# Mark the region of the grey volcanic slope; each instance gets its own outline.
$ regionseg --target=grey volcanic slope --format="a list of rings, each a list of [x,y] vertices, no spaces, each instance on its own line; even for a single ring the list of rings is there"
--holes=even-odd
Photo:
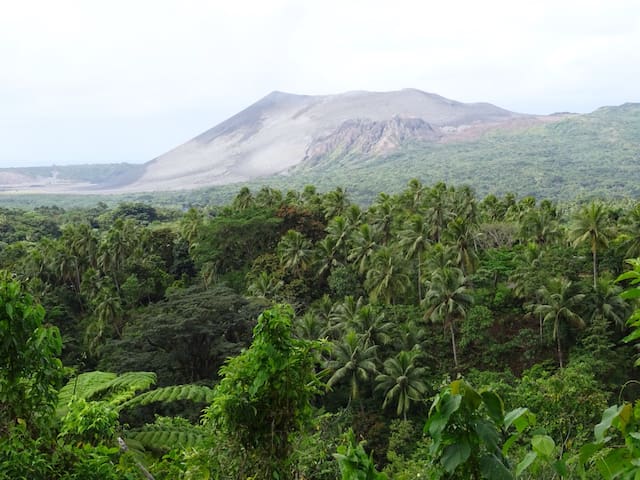
[[[274,92],[227,120],[182,145],[147,163],[141,177],[119,191],[141,191],[185,189],[233,183],[284,172],[317,155],[323,155],[340,144],[342,151],[351,147],[361,149],[363,153],[375,153],[388,152],[409,138],[436,142],[471,127],[498,124],[527,116],[511,112],[487,103],[463,103],[414,89],[390,92],[372,92],[356,91],[337,95],[311,96]],[[356,139],[362,131],[375,136],[367,146],[358,145]]]

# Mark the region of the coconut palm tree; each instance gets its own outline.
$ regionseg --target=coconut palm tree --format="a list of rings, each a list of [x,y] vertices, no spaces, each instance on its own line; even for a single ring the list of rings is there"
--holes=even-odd
[[[353,320],[352,327],[358,334],[362,335],[363,339],[366,344],[386,345],[391,341],[391,333],[393,329],[393,323],[385,321],[385,316],[383,312],[371,305],[363,305],[357,312]]]
[[[300,232],[293,230],[289,230],[281,239],[277,247],[277,251],[281,266],[285,271],[289,272],[296,277],[300,277],[303,272],[307,270],[312,261],[312,255],[313,251],[310,242]]]
[[[418,301],[422,302],[422,274],[421,270],[422,258],[430,243],[429,236],[429,226],[422,215],[414,215],[406,222],[406,228],[399,233],[399,243],[405,252],[405,258],[409,260],[413,259],[416,264],[417,277],[416,280],[418,296]]]
[[[454,267],[445,267],[434,271],[428,284],[428,289],[423,303],[426,308],[425,318],[435,322],[441,322],[450,332],[455,369],[459,367],[455,334],[455,322],[466,317],[468,308],[474,303],[466,284],[467,280],[462,271]]]
[[[279,298],[279,295],[284,285],[283,281],[272,274],[262,271],[258,275],[251,279],[248,279],[249,283],[247,287],[247,293],[251,296],[259,298],[271,299],[274,300]]]
[[[457,217],[448,223],[445,235],[450,244],[454,246],[456,251],[456,263],[466,276],[473,272],[478,261],[477,252],[476,239],[477,235],[476,230],[476,226],[472,222],[468,221],[461,217]]]
[[[416,321],[416,320],[412,318],[395,324],[392,337],[395,341],[395,347],[399,350],[408,350],[421,349],[424,341],[427,339],[428,333],[423,322]]]
[[[594,291],[597,287],[597,251],[607,247],[611,229],[609,213],[603,203],[597,202],[592,202],[579,210],[579,211],[574,217],[574,223],[570,233],[570,237],[574,246],[584,244],[588,244],[592,253],[593,269],[593,285]]]
[[[591,323],[599,318],[608,322],[622,331],[625,327],[625,323],[631,310],[626,300],[621,297],[622,288],[606,278],[599,278],[597,284],[596,289],[588,296],[587,303],[591,312]]]
[[[404,261],[392,248],[386,246],[380,248],[373,256],[371,265],[367,273],[364,286],[368,292],[372,302],[382,302],[391,305],[396,297],[406,292],[410,284],[410,280],[406,272]]]
[[[412,403],[422,401],[424,398],[428,389],[423,379],[426,373],[426,368],[422,367],[416,367],[415,363],[420,351],[416,350],[410,351],[400,351],[395,357],[387,359],[383,364],[384,373],[380,374],[375,378],[377,383],[376,390],[382,391],[385,396],[382,408],[386,408],[391,402],[396,402],[396,412],[398,416],[402,415],[405,422]]]
[[[187,241],[191,252],[197,245],[197,241],[204,223],[204,215],[202,211],[191,207],[180,220],[180,234],[183,239]]]
[[[532,307],[534,313],[541,316],[543,323],[553,322],[553,338],[556,342],[559,365],[562,369],[564,365],[563,358],[561,331],[566,325],[572,325],[578,328],[583,328],[585,325],[584,321],[577,311],[577,308],[585,298],[584,294],[577,293],[574,285],[569,280],[562,278],[552,278],[547,285],[539,289],[538,294],[539,300]]]
[[[329,236],[327,236],[316,243],[314,251],[315,261],[315,269],[317,277],[328,277],[334,267],[341,265],[342,261],[338,258],[336,240]]]
[[[341,341],[333,342],[331,357],[327,363],[327,367],[332,374],[327,383],[327,387],[331,388],[337,384],[345,382],[349,383],[349,405],[353,401],[359,398],[359,393],[364,383],[368,382],[377,371],[376,345],[366,345],[362,337],[358,335],[353,331],[348,331]]]
[[[309,311],[303,315],[295,318],[293,327],[295,334],[298,338],[309,340],[317,340],[323,337],[325,329],[325,327],[317,316]]]
[[[360,309],[365,305],[365,300],[360,296],[357,300],[352,296],[346,296],[342,301],[335,304],[330,315],[331,331],[341,332],[343,334],[350,330],[354,330],[354,326],[357,322],[356,318]]]
[[[430,233],[431,240],[436,243],[440,242],[442,234],[447,224],[451,218],[451,212],[449,198],[451,193],[445,184],[440,182],[429,191],[427,205],[427,217],[428,221],[431,226]]]
[[[260,189],[256,195],[252,205],[255,205],[266,208],[277,208],[281,206],[283,202],[283,196],[280,190],[265,186]]]
[[[322,205],[325,219],[330,220],[337,216],[342,215],[349,205],[350,203],[346,190],[341,187],[337,187],[337,188],[325,194],[322,199]]]
[[[635,258],[640,257],[640,204],[638,204],[632,209],[631,209],[623,219],[621,229],[625,238],[624,245],[626,249],[626,258]]]
[[[244,210],[254,206],[254,199],[252,193],[248,187],[244,186],[240,190],[234,199],[232,203],[232,208],[235,210]]]
[[[336,216],[330,220],[326,230],[327,234],[325,238],[332,242],[333,250],[332,255],[341,261],[343,261],[347,258],[348,243],[351,236],[356,227],[349,222],[344,216]]]
[[[445,246],[441,243],[436,243],[429,246],[425,252],[425,259],[423,263],[424,265],[423,271],[427,272],[427,275],[438,269],[452,267],[455,265],[456,253],[452,246]]]
[[[411,214],[421,214],[424,206],[425,192],[425,188],[421,182],[418,179],[414,178],[408,181],[407,187],[403,193],[403,204]]]
[[[526,241],[531,241],[541,246],[551,244],[562,237],[562,232],[556,217],[550,209],[530,209],[520,219],[520,237]]]
[[[349,252],[347,259],[358,267],[358,271],[360,274],[364,274],[368,268],[369,264],[374,253],[378,246],[378,237],[377,233],[373,227],[367,223],[363,223],[352,235],[350,243],[352,245]]]
[[[383,245],[387,245],[393,237],[396,217],[396,206],[397,208],[396,199],[385,193],[380,193],[368,213],[371,225],[379,232],[380,243]]]

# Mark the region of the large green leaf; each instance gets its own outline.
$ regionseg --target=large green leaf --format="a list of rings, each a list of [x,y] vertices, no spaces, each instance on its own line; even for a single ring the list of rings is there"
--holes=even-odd
[[[514,476],[513,474],[496,455],[492,454],[488,455],[485,455],[480,458],[480,469],[484,478],[494,480],[513,480]]]
[[[480,439],[486,446],[489,451],[494,451],[498,449],[498,445],[500,440],[500,436],[494,424],[487,420],[481,419],[474,422],[474,429],[476,433]]]
[[[535,461],[537,457],[537,453],[533,451],[529,451],[525,456],[521,462],[517,465],[516,470],[516,477],[518,477]]]
[[[596,467],[604,479],[608,480],[616,478],[629,467],[631,466],[631,460],[629,457],[629,452],[625,449],[613,449],[605,456],[596,459]]]
[[[507,429],[513,424],[520,433],[529,426],[534,423],[535,417],[527,408],[523,407],[519,407],[509,412],[505,415],[504,422],[504,427]]]
[[[487,409],[487,411],[490,417],[497,425],[502,426],[505,420],[504,415],[504,405],[502,399],[495,393],[491,391],[485,391],[481,393],[482,399]]]
[[[452,473],[457,467],[467,461],[471,453],[471,447],[468,442],[468,441],[464,440],[455,444],[447,446],[444,450],[441,460],[442,465],[448,473]]]
[[[611,427],[612,423],[621,411],[622,407],[618,407],[616,404],[604,410],[601,422],[597,424],[594,428],[594,434],[597,442],[601,442],[604,441],[604,435],[609,428]]]
[[[554,440],[550,437],[546,435],[533,435],[531,442],[534,453],[535,452],[541,457],[549,461],[553,456],[555,449],[555,444]]]
[[[635,299],[640,298],[640,289],[636,288],[628,290],[627,290],[623,292],[619,295],[621,298],[629,300],[630,299]]]
[[[461,395],[444,395],[439,400],[438,408],[436,411],[432,412],[425,426],[425,429],[433,439],[439,439],[440,435],[447,425],[450,416],[460,408],[462,397]]]

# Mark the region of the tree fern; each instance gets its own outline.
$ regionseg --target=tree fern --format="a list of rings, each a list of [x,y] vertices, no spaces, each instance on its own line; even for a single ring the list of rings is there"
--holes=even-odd
[[[100,398],[94,398],[97,400],[104,400],[115,406],[117,406],[133,398],[138,392],[146,390],[156,383],[156,374],[152,372],[127,372],[120,375],[109,383],[104,391],[105,395]]]
[[[197,403],[211,403],[213,399],[213,389],[205,386],[192,384],[190,385],[179,385],[163,387],[140,394],[120,405],[118,409],[123,410],[134,407],[147,405],[153,403],[166,403],[183,400],[188,400]]]
[[[154,424],[149,424],[137,429],[128,432],[127,436],[127,442],[138,443],[147,449],[154,450],[167,450],[179,447],[183,448],[196,446],[200,444],[207,438],[207,434],[201,426],[190,424],[187,420],[180,418],[159,417]]]
[[[104,390],[104,386],[117,377],[117,374],[108,372],[95,371],[85,373],[78,375],[72,379],[59,391],[58,398],[58,403],[56,412],[58,416],[63,416],[67,410],[67,406],[71,401],[74,396],[78,398],[86,399],[93,396],[97,392]]]
[[[156,382],[156,375],[152,372],[127,372],[120,375],[108,372],[95,371],[81,374],[69,381],[59,392],[57,409],[57,413],[60,417],[66,413],[67,406],[73,397],[80,398],[91,401],[105,401],[114,406],[120,405],[133,397],[138,392],[147,389]]]

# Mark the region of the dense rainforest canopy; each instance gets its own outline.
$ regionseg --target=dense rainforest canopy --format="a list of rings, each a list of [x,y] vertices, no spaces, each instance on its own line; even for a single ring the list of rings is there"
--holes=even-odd
[[[636,478],[640,473],[640,409],[634,344],[639,336],[640,258],[640,204],[628,201],[557,204],[548,200],[508,195],[478,198],[471,188],[437,184],[428,187],[413,179],[400,194],[381,194],[366,208],[352,202],[344,188],[320,194],[313,185],[298,191],[241,189],[230,204],[178,210],[137,203],[79,208],[0,209],[0,479],[243,478],[265,479],[562,478]]]

